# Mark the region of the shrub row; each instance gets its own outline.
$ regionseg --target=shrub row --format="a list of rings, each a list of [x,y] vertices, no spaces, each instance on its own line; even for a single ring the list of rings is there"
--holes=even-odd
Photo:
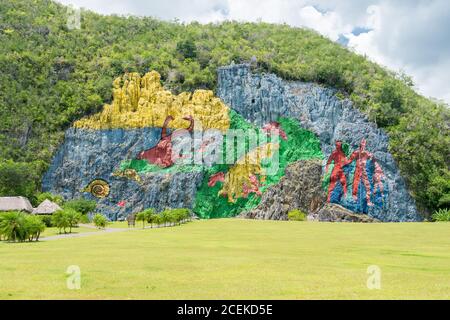
[[[42,219],[38,216],[26,214],[19,212],[8,212],[0,215],[0,240],[3,239],[14,242],[19,241],[19,242],[30,241],[38,241],[41,233],[45,230],[46,226]]]
[[[147,209],[141,212],[136,215],[136,221],[142,221],[143,227],[144,228],[146,222],[149,223],[153,226],[153,224],[158,225],[156,226],[164,225],[164,226],[180,224],[185,222],[191,220],[191,210],[184,208],[178,208],[174,209],[167,209],[158,214],[156,213],[154,209]]]

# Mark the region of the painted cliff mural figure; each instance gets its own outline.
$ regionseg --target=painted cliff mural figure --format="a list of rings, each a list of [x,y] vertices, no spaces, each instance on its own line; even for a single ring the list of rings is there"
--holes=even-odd
[[[366,150],[366,140],[362,139],[359,148],[351,154],[351,156],[347,159],[342,149],[342,141],[336,141],[336,148],[330,156],[325,169],[325,175],[330,165],[334,162],[334,167],[331,174],[328,190],[327,202],[333,202],[350,204],[362,212],[366,212],[365,204],[359,201],[359,188],[362,182],[365,193],[366,206],[373,207],[374,203],[371,196],[376,197],[378,190],[381,196],[381,202],[376,201],[377,205],[382,205],[383,199],[385,194],[383,185],[385,177],[382,167],[375,159],[374,155]],[[351,174],[346,168],[352,164],[355,161],[352,185],[352,194],[353,202],[349,202],[346,198],[347,190],[347,180],[346,173]],[[343,190],[339,198],[333,198],[333,193],[335,193],[336,185],[339,180]]]
[[[373,189],[373,193],[376,194],[378,188],[382,197],[384,196],[384,187],[383,185],[384,173],[380,165],[375,161],[374,164],[374,170],[373,181],[374,185]]]
[[[172,139],[177,130],[170,134],[167,133],[167,128],[169,123],[175,119],[171,116],[168,116],[165,120],[163,125],[161,134],[161,138],[157,145],[147,150],[140,152],[136,159],[141,160],[147,160],[151,164],[157,165],[162,168],[166,168],[171,166],[174,164],[172,154]],[[190,126],[186,129],[190,132],[192,132],[194,128],[194,121],[192,116],[187,116],[182,118],[185,120],[190,121]]]
[[[367,205],[369,206],[373,206],[371,199],[371,188],[367,172],[367,164],[368,160],[374,161],[374,157],[372,153],[366,151],[366,140],[362,139],[359,149],[353,152],[348,161],[347,164],[349,164],[356,160],[356,166],[354,176],[352,192],[353,199],[357,202],[358,196],[358,191],[361,180],[365,188]]]
[[[347,190],[347,180],[344,171],[344,167],[349,163],[344,152],[342,148],[342,142],[337,140],[335,144],[336,148],[332,153],[328,159],[325,170],[325,173],[329,173],[328,172],[329,167],[333,161],[334,162],[334,166],[331,174],[327,200],[329,203],[331,200],[331,196],[333,192],[338,181],[341,183],[343,190],[343,196],[345,197]]]

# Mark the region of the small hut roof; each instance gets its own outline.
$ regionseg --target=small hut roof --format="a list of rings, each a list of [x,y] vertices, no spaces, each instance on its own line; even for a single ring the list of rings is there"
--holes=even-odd
[[[27,198],[19,196],[20,197],[0,197],[0,211],[26,211],[31,213],[33,210],[33,208],[31,204]]]
[[[43,201],[37,208],[33,209],[32,213],[35,214],[52,214],[57,211],[61,210],[61,207],[57,204],[47,199]]]

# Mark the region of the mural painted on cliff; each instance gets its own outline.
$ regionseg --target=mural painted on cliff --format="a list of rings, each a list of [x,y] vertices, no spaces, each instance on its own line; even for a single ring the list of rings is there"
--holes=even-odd
[[[82,189],[82,192],[86,192],[91,193],[94,197],[99,198],[104,198],[108,196],[110,192],[110,187],[108,182],[102,179],[95,179],[90,182],[86,187]]]
[[[104,106],[100,113],[77,121],[74,125],[75,130],[99,131],[104,132],[120,129],[129,130],[151,128],[160,132],[157,140],[153,140],[152,144],[143,148],[133,144],[127,155],[115,164],[107,179],[112,181],[111,191],[114,195],[114,186],[124,188],[124,181],[137,185],[132,190],[142,190],[139,198],[145,198],[148,187],[152,180],[171,181],[178,175],[194,174],[202,176],[201,182],[197,185],[192,205],[193,210],[202,218],[223,217],[234,216],[257,205],[261,196],[267,188],[279,182],[288,164],[300,159],[323,158],[319,140],[310,132],[301,128],[297,119],[280,118],[258,127],[248,122],[228,107],[210,91],[202,90],[174,95],[161,86],[159,73],[152,71],[142,77],[138,74],[128,74],[116,79],[113,84],[113,102]],[[174,141],[179,136],[187,133],[193,137],[192,150],[196,154],[207,153],[210,146],[222,142],[222,154],[225,159],[231,153],[226,147],[227,134],[232,130],[241,130],[246,134],[244,139],[245,145],[243,152],[232,149],[232,163],[214,162],[209,163],[184,161],[184,154],[175,154]],[[132,199],[110,199],[109,209],[114,210],[128,210],[133,204]],[[250,141],[250,132],[259,137],[264,136],[267,140],[258,138],[256,145]],[[208,130],[216,130],[220,136],[207,136]],[[273,136],[277,138],[275,142],[271,142]],[[272,169],[276,159],[276,170]]]
[[[323,171],[326,165],[326,161],[334,150],[336,141],[342,141],[344,153],[348,147],[347,158],[351,157],[352,152],[358,149],[362,139],[367,139],[367,148],[374,156],[377,161],[368,160],[366,169],[371,186],[371,199],[373,206],[362,205],[356,206],[351,194],[341,199],[340,203],[356,212],[364,211],[371,217],[384,221],[419,221],[423,219],[418,212],[413,199],[409,193],[406,184],[397,167],[394,159],[389,151],[389,139],[386,133],[375,125],[347,99],[341,99],[336,95],[337,91],[314,83],[307,83],[299,81],[286,81],[274,74],[252,72],[251,66],[247,64],[241,64],[222,67],[218,69],[218,84],[217,95],[231,108],[248,121],[257,125],[262,126],[275,120],[280,116],[298,120],[301,127],[313,132],[320,141],[321,149],[325,157],[323,165]],[[354,163],[343,168],[346,176],[348,192],[353,193],[353,183]],[[364,183],[358,189],[358,201],[367,202]],[[341,182],[336,182],[335,193],[343,192]],[[331,164],[327,175],[331,175],[332,165]],[[379,172],[375,179],[371,175]],[[323,191],[328,192],[328,184]]]
[[[131,171],[143,176],[148,176],[154,174],[175,174],[183,172],[189,172],[200,171],[204,173],[203,181],[197,190],[195,199],[194,212],[202,218],[213,218],[234,216],[245,210],[249,210],[258,205],[261,195],[271,186],[279,182],[284,173],[285,169],[290,163],[303,159],[323,158],[318,139],[310,132],[301,128],[295,119],[282,118],[261,128],[251,125],[233,111],[229,109],[230,117],[230,129],[240,129],[247,132],[251,131],[261,135],[277,135],[281,138],[278,143],[267,143],[263,141],[252,148],[249,139],[245,141],[245,150],[243,155],[239,157],[235,155],[236,160],[233,164],[214,163],[210,165],[186,164],[179,164],[176,160],[168,165],[162,161],[143,157],[141,152],[135,159],[123,159],[117,172]],[[210,142],[209,138],[205,137],[201,142],[197,144],[196,152],[203,152]],[[277,164],[276,171],[270,174],[266,174],[273,163],[273,156],[277,156]],[[225,143],[223,143],[223,157],[227,158],[227,151]],[[157,146],[168,135],[163,135]],[[225,134],[220,140],[226,142]]]
[[[57,152],[43,180],[43,190],[63,195],[67,199],[85,196],[98,200],[98,210],[113,220],[124,219],[135,212],[151,207],[159,211],[167,207],[189,207],[201,218],[210,218],[234,216],[257,206],[268,188],[278,184],[288,165],[299,160],[321,159],[325,167],[330,155],[336,150],[323,181],[324,191],[329,193],[329,201],[339,203],[356,212],[364,212],[383,221],[416,221],[420,219],[392,158],[388,151],[388,140],[386,135],[369,122],[349,104],[336,98],[333,91],[314,84],[284,81],[272,74],[252,74],[247,65],[236,65],[219,69],[218,84],[218,98],[209,90],[197,90],[192,93],[185,92],[175,95],[162,87],[159,74],[153,71],[143,76],[133,73],[117,78],[113,84],[113,101],[99,113],[75,122],[73,127],[67,130],[64,143]],[[254,145],[245,139],[246,149],[231,163],[187,163],[183,153],[169,159],[169,154],[178,135],[187,132],[193,137],[192,149],[198,154],[207,153],[209,146],[223,141],[231,128],[268,136],[276,135],[279,139],[274,145],[265,142]],[[107,182],[109,188],[107,197],[97,197],[85,187],[98,178]],[[367,154],[357,152],[363,138],[368,139]],[[345,158],[334,144],[338,140],[343,141],[341,146]],[[219,136],[207,137],[208,130],[216,130]],[[277,170],[268,174],[276,160]],[[259,159],[248,166],[246,159]],[[333,186],[329,183],[333,172]],[[356,189],[356,200],[352,197]]]
[[[368,213],[369,207],[375,207],[383,208],[388,194],[384,192],[385,189],[384,184],[385,176],[380,164],[376,160],[373,154],[366,150],[366,140],[362,138],[359,148],[350,154],[348,145],[345,145],[346,152],[341,141],[336,141],[335,145],[335,149],[328,158],[325,169],[324,188],[327,192],[327,202],[334,203],[340,204],[353,211],[363,213]],[[347,191],[351,189],[351,194]]]

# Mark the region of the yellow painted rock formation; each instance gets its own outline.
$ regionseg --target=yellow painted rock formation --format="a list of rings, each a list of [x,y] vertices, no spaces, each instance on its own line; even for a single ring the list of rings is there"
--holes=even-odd
[[[261,160],[272,157],[274,151],[278,150],[280,144],[268,143],[254,149],[238,160],[234,166],[229,169],[225,176],[223,187],[219,192],[219,195],[226,195],[229,202],[235,202],[235,200],[244,196],[244,185],[249,186],[252,184],[250,178],[252,176],[260,176],[263,182],[265,178],[265,173],[261,166]]]
[[[210,129],[217,129],[225,132],[229,127],[229,108],[209,90],[197,90],[192,94],[186,91],[176,96],[164,89],[160,81],[160,75],[154,70],[141,77],[138,73],[129,73],[114,80],[113,85],[113,104],[106,104],[101,112],[92,116],[76,121],[74,125],[76,128],[99,129],[156,127],[162,127],[167,116],[171,116],[175,119],[169,123],[169,127],[174,129],[185,128],[189,127],[189,121],[181,118],[191,115],[194,119],[197,127],[200,123],[203,130]]]

